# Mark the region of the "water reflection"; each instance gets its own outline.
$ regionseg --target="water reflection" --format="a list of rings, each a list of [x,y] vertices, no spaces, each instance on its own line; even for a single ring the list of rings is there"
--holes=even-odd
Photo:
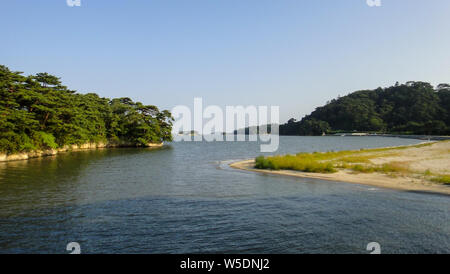
[[[88,183],[89,178],[93,176],[88,173],[98,174],[95,170],[97,166],[104,166],[108,171],[108,162],[114,162],[114,159],[119,158],[135,157],[145,155],[150,153],[154,153],[158,150],[170,150],[171,146],[161,149],[108,149],[90,150],[64,153],[54,156],[32,159],[25,161],[20,161],[4,162],[0,163],[0,205],[3,205],[0,211],[0,216],[7,216],[13,214],[26,214],[27,210],[50,207],[57,207],[74,204],[85,201],[85,197],[81,196],[87,191],[80,191],[84,184]]]
[[[174,143],[163,149],[111,149],[76,152],[26,161],[0,163],[0,253],[26,252],[31,253],[66,253],[66,244],[73,241],[80,242],[83,253],[181,253],[185,252],[274,253],[344,253],[348,252],[365,253],[365,246],[372,241],[380,242],[385,253],[450,252],[450,199],[446,196],[420,194],[380,189],[359,185],[322,181],[313,179],[280,177],[239,171],[227,168],[227,160],[251,158],[260,155],[258,143],[238,142],[221,142],[205,143],[191,142],[187,143]],[[392,138],[295,137],[281,137],[279,154],[307,151],[322,151],[390,146],[418,143],[417,140]]]

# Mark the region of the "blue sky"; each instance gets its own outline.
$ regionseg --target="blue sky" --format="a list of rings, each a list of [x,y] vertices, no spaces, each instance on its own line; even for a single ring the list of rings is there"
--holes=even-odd
[[[26,0],[4,0],[1,7],[0,28],[0,62],[14,70],[32,74],[45,71],[61,77],[64,84],[83,93],[94,92],[106,97],[127,97],[168,109],[180,104],[192,106],[194,97],[202,97],[205,105],[279,105],[282,123],[291,117],[299,118],[335,97],[355,90],[388,86],[398,81],[421,80],[434,84],[450,82],[450,0],[381,0],[382,7],[369,7],[364,0],[106,0],[81,0],[81,7],[68,7],[65,0],[30,1]]]

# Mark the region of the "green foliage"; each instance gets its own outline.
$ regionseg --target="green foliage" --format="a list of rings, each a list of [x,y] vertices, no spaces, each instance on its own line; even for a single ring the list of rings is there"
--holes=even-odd
[[[40,131],[39,132],[35,132],[33,135],[33,143],[36,144],[37,147],[48,149],[56,149],[58,146],[56,142],[55,143],[55,138],[52,134]]]
[[[93,93],[85,94],[79,94],[62,86],[59,78],[45,73],[39,73],[34,76],[24,76],[19,72],[10,71],[7,67],[0,65],[0,152],[12,153],[42,149],[53,149],[67,145],[102,142],[110,141],[120,143],[125,143],[140,146],[172,140],[171,130],[173,118],[168,110],[160,111],[156,106],[140,104],[128,98],[112,99],[102,98]]]
[[[385,89],[379,88],[375,90],[365,90],[354,92],[346,96],[335,99],[306,116],[300,121],[296,122],[293,118],[287,123],[280,126],[280,135],[319,135],[323,133],[360,131],[367,132],[436,135],[450,135],[450,84],[439,84],[436,89],[428,83],[420,82],[409,82],[402,85],[396,85]]]

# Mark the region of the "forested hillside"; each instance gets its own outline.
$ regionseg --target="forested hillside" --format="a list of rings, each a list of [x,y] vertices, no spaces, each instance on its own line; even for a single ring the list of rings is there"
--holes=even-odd
[[[357,91],[346,96],[335,99],[306,116],[300,121],[292,119],[285,124],[280,126],[280,135],[320,135],[324,133],[345,132],[359,131],[364,132],[407,134],[450,135],[450,84],[441,84],[434,88],[431,84],[423,82],[408,82],[408,83],[385,88]]]
[[[152,143],[158,143],[171,140],[172,116],[168,110],[161,111],[155,106],[134,102],[128,98],[111,99],[99,97],[96,93],[81,94],[69,89],[61,84],[59,78],[45,73],[28,76],[24,76],[19,72],[10,71],[6,66],[0,66],[0,152],[12,153],[62,147],[66,145],[81,144],[92,142],[127,143],[138,146],[142,146]]]

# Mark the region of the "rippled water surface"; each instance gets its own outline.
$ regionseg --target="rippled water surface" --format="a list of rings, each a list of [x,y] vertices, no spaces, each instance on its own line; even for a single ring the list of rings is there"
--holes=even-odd
[[[0,163],[0,253],[66,253],[67,242],[79,242],[83,253],[364,253],[368,242],[380,242],[383,253],[450,253],[450,200],[448,196],[395,191],[358,185],[309,179],[271,176],[229,169],[227,164],[232,160],[251,158],[260,154],[258,144],[250,142],[185,142],[171,144],[165,148],[157,150],[143,149],[114,149],[66,153],[58,156],[17,162]],[[281,137],[279,154],[306,151],[324,151],[401,145],[418,143],[418,140],[376,137]]]

